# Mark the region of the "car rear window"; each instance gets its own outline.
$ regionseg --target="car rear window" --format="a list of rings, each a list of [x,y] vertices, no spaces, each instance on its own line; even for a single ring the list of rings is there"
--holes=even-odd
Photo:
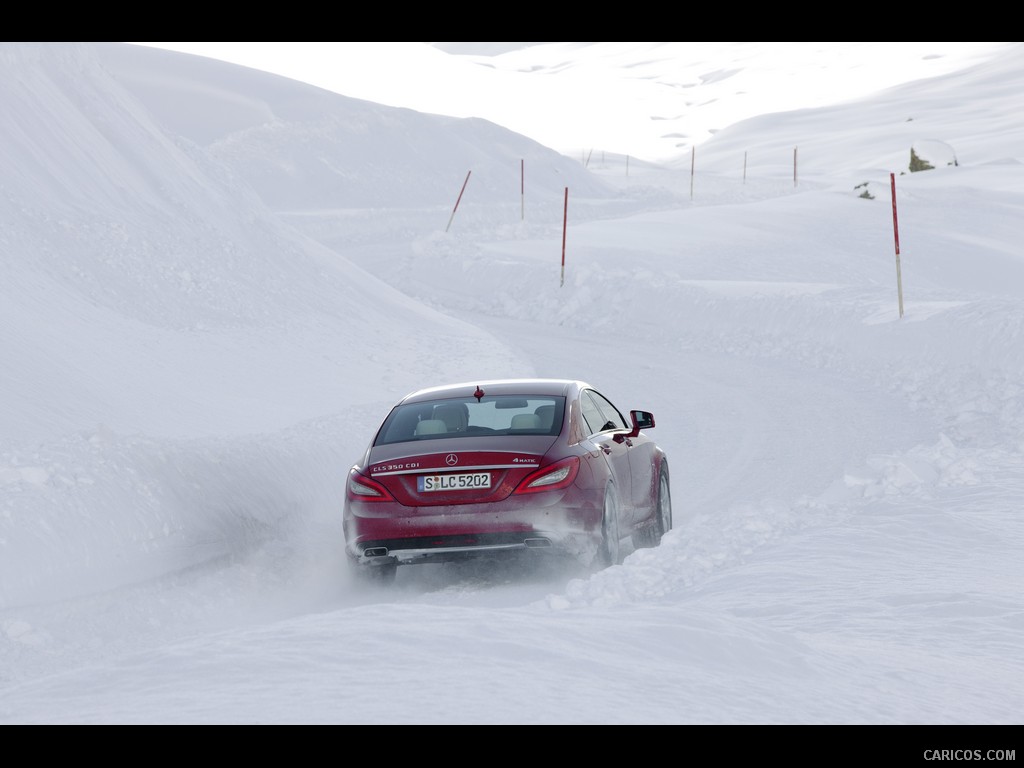
[[[442,438],[533,434],[557,436],[561,430],[565,404],[565,397],[536,395],[524,396],[484,396],[479,400],[472,397],[421,402],[396,406],[382,425],[374,443],[378,445]]]

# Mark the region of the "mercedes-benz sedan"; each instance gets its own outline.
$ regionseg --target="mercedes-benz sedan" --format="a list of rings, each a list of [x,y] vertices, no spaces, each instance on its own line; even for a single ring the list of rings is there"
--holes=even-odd
[[[664,451],[645,433],[656,425],[649,410],[629,410],[627,416],[586,381],[555,379],[514,379],[453,384],[414,391],[392,407],[363,455],[348,472],[343,515],[346,555],[358,574],[382,582],[392,581],[399,566],[486,557],[568,555],[588,567],[603,568],[620,562],[626,547],[655,547],[672,525],[669,466]]]

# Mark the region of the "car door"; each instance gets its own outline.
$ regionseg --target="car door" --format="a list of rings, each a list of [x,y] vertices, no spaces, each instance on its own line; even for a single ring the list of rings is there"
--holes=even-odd
[[[590,434],[588,439],[603,452],[619,497],[620,507],[620,525],[623,529],[632,524],[634,517],[634,505],[632,501],[632,481],[629,456],[629,445],[624,440],[616,440],[615,436],[628,429],[623,417],[607,399],[594,390],[589,389],[581,391],[580,400],[582,417]]]

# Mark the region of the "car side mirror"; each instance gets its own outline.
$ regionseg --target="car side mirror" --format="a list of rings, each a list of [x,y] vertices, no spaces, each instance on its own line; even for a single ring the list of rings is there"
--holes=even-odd
[[[632,424],[632,428],[630,432],[626,434],[618,434],[613,438],[618,442],[637,436],[642,429],[649,429],[655,427],[654,415],[650,412],[639,410],[630,410],[630,416]]]
[[[640,410],[631,410],[630,414],[633,426],[633,437],[642,429],[649,429],[655,427],[655,421],[652,413]]]

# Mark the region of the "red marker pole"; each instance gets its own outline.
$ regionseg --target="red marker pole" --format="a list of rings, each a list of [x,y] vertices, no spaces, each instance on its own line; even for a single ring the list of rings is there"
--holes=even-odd
[[[563,230],[562,253],[561,276],[560,286],[564,285],[565,263],[565,254],[566,236],[567,220],[568,186],[565,189],[564,209],[563,218]]]
[[[456,211],[469,179],[470,178],[471,170],[467,172],[466,180],[465,179],[457,199],[445,231],[448,232]]]
[[[896,198],[895,177],[894,173],[890,173],[891,185],[891,191],[893,218],[893,222],[895,245],[895,254],[897,278],[898,290],[899,312],[899,317],[902,318],[904,313],[900,257],[900,253],[898,231],[897,208]]]

